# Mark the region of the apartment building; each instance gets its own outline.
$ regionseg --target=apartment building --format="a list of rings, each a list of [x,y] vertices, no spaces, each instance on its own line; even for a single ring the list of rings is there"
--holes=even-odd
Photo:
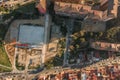
[[[55,14],[63,16],[67,16],[72,17],[75,19],[77,18],[81,18],[84,19],[82,23],[82,29],[88,31],[105,31],[107,24],[106,26],[106,22],[110,20],[115,19],[120,15],[119,13],[120,11],[118,10],[120,6],[119,4],[119,0],[100,0],[96,3],[94,3],[91,1],[87,2],[84,0],[77,0],[69,2],[69,0],[65,1],[67,2],[60,0],[56,0],[55,2],[54,11],[55,9]]]

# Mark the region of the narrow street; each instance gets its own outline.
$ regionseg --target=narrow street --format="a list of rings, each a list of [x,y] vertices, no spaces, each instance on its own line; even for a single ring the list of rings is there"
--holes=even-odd
[[[68,58],[67,60],[69,53],[70,40],[71,39],[70,36],[72,33],[73,28],[74,24],[74,19],[69,19],[67,20],[66,21],[67,30],[66,39],[66,46],[64,54],[64,59],[63,66],[68,65]]]

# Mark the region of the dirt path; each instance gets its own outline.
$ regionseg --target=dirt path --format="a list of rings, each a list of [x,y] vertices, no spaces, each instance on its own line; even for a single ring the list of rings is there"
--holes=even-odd
[[[9,69],[13,69],[10,67],[8,67],[4,65],[0,64],[0,67],[3,67]]]

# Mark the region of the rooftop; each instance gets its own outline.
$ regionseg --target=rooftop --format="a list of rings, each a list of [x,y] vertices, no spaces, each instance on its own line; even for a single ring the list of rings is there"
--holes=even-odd
[[[117,17],[118,10],[114,7],[117,7],[118,5],[116,2],[116,0],[113,2],[108,2],[108,0],[100,0],[97,2],[96,3],[92,1],[91,0],[87,0],[88,2],[84,2],[84,3],[81,2],[85,0],[83,0],[79,1],[81,0],[70,1],[72,0],[63,1],[65,0],[55,0],[55,4],[54,9],[56,14],[64,16],[68,16],[79,17],[85,18],[87,16],[90,18],[97,18],[99,20],[106,21],[114,18]],[[89,2],[89,4],[87,4],[87,3]],[[91,4],[90,1],[92,2]],[[115,5],[112,4],[114,3]],[[107,8],[110,7],[109,9]]]

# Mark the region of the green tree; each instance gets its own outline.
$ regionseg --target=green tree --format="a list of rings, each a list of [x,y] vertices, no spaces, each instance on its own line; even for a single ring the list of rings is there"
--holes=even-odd
[[[4,7],[0,7],[0,11],[1,11],[5,12],[5,8]]]
[[[106,32],[105,38],[106,36],[106,40],[110,41],[111,42],[120,42],[119,38],[120,28],[120,27],[114,27],[110,29]]]

